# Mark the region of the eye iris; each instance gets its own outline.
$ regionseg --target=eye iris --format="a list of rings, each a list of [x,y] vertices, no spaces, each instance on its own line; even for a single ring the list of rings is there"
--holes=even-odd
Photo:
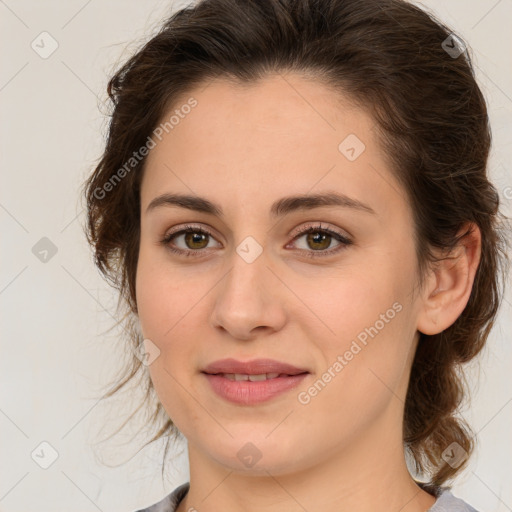
[[[194,244],[199,243],[206,241],[207,241],[207,235],[202,233],[194,232],[189,232],[185,234],[185,241],[186,243],[190,248],[190,243]],[[193,246],[191,248],[197,249],[201,249],[205,247],[206,246],[199,246],[201,247]]]
[[[330,237],[331,235],[324,233],[315,232],[313,233],[309,233],[307,236],[308,245],[311,241],[315,244],[324,244],[319,247],[312,247],[312,249],[316,250],[325,249],[329,247],[330,243]],[[326,239],[327,240],[327,244],[325,244]]]

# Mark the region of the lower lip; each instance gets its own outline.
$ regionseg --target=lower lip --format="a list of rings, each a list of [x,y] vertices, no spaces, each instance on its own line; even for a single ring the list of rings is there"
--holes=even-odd
[[[221,397],[231,402],[244,405],[250,405],[264,402],[271,399],[296,387],[309,373],[276,378],[263,381],[232,381],[220,375],[204,374],[215,392]]]

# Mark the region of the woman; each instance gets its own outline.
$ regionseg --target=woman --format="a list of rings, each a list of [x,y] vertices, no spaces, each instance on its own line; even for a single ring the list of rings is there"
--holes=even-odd
[[[114,106],[105,153],[86,185],[89,237],[99,269],[118,287],[131,321],[135,363],[117,389],[147,367],[147,397],[155,390],[158,398],[153,417],[160,426],[155,438],[180,433],[187,439],[191,480],[145,511],[296,511],[402,511],[475,510],[451,494],[448,483],[464,468],[474,444],[471,431],[456,414],[464,394],[458,367],[476,356],[484,345],[499,308],[505,241],[499,230],[498,195],[485,174],[490,138],[485,101],[475,81],[468,54],[461,40],[423,10],[401,0],[204,0],[171,16],[156,35],[113,76],[107,89]]]

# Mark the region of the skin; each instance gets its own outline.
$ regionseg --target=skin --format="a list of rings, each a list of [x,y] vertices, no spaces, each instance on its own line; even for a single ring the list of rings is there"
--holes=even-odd
[[[435,334],[455,322],[467,303],[480,255],[480,234],[478,229],[445,261],[427,275],[424,288],[419,288],[411,209],[404,192],[394,178],[369,115],[319,83],[291,73],[273,75],[244,88],[219,79],[190,91],[172,110],[192,96],[199,102],[149,153],[141,186],[141,235],[136,286],[139,317],[143,335],[158,347],[160,354],[149,367],[153,384],[167,413],[187,439],[190,464],[190,490],[177,510],[181,511],[373,511],[419,512],[429,509],[436,499],[416,486],[405,465],[402,437],[403,408],[411,364],[420,332]],[[261,404],[249,406],[228,403],[213,392],[201,371],[209,362],[228,357],[246,361],[261,357],[286,361],[311,372],[299,387]],[[276,220],[268,215],[271,204],[284,196],[335,191],[370,205],[375,213],[334,206],[292,212]],[[299,402],[297,394],[308,389],[347,350],[360,332],[374,324],[397,302],[402,308],[307,405]],[[320,253],[306,235],[296,236],[296,228],[319,223],[349,238],[354,243],[329,256],[305,257],[305,253]],[[198,195],[219,204],[225,212],[222,217],[168,205],[146,211],[151,201],[159,195],[170,192]],[[183,234],[171,242],[175,247],[203,252],[195,258],[172,253],[161,241],[170,230],[187,224],[197,225],[213,233],[201,244],[188,244]],[[355,134],[367,147],[359,157],[350,162],[337,148],[349,134]],[[254,238],[264,251],[250,264],[235,251],[248,235]],[[237,457],[237,452],[250,441],[262,458],[250,468]],[[321,246],[324,252],[340,246],[334,237]]]

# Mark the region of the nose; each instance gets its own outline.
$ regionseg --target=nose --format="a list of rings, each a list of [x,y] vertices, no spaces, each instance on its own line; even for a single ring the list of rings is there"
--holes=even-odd
[[[216,295],[211,318],[211,322],[214,327],[228,333],[235,339],[248,341],[266,333],[271,334],[280,330],[286,322],[286,312],[283,297],[286,289],[268,265],[269,261],[264,250],[253,262],[248,262],[234,250],[232,258],[232,266],[220,283],[214,288]]]

